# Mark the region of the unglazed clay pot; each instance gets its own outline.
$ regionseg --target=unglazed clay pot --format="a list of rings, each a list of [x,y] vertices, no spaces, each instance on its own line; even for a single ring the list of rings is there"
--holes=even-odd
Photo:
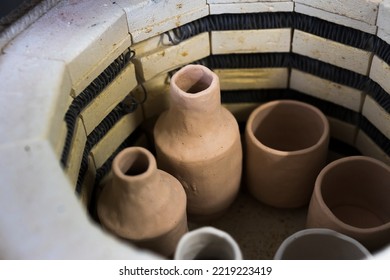
[[[288,208],[299,207],[308,204],[312,193],[316,177],[326,162],[329,138],[329,124],[324,114],[318,109],[306,103],[290,100],[280,100],[266,103],[260,106],[251,113],[246,126],[246,176],[248,189],[256,199],[264,203],[275,207]]]
[[[362,156],[354,156],[340,159],[330,163],[319,174],[315,184],[315,188],[309,206],[307,221],[307,227],[320,227],[332,229],[347,235],[357,240],[370,250],[375,250],[386,244],[390,244],[390,167],[384,163],[373,158]]]
[[[186,233],[180,240],[175,252],[174,259],[177,260],[242,260],[242,253],[236,241],[227,233],[213,227],[203,227]]]
[[[242,150],[239,130],[237,122],[231,113],[221,105],[219,78],[215,73],[202,65],[187,65],[172,76],[170,88],[170,109],[159,116],[154,129],[155,143],[159,167],[178,178],[185,189],[187,196],[187,209],[189,216],[193,220],[205,220],[217,217],[226,210],[236,197],[240,184],[242,169]]]
[[[372,257],[369,251],[361,244],[357,241],[345,235],[329,229],[315,228],[317,229],[306,229],[297,232],[285,239],[278,249],[274,257],[275,260],[350,260],[369,259]]]
[[[98,202],[97,210],[98,216],[103,227],[120,237],[129,240],[139,246],[145,248],[150,249],[165,256],[172,256],[179,240],[188,230],[186,212],[186,198],[185,193],[179,181],[168,173],[157,169],[155,157],[147,150],[140,147],[131,147],[123,150],[114,159],[112,165],[112,181],[103,189]]]

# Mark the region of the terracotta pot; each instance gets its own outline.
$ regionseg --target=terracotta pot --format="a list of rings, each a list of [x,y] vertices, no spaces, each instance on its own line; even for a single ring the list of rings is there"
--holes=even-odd
[[[375,159],[363,156],[354,156],[340,159],[328,164],[321,172],[316,180],[315,187],[308,210],[307,227],[322,227],[332,229],[352,237],[360,242],[370,250],[374,250],[390,242],[390,167],[384,163]]]
[[[192,231],[185,234],[180,240],[175,252],[174,259],[177,260],[242,260],[242,253],[236,241],[227,233],[213,227],[204,227]]]
[[[159,116],[154,129],[155,143],[159,167],[178,178],[185,189],[187,196],[187,210],[192,220],[205,220],[217,217],[226,210],[236,197],[240,184],[242,169],[242,150],[239,130],[237,122],[231,113],[221,105],[219,80],[218,76],[206,67],[199,65],[187,65],[177,72],[171,79],[170,94],[170,109]]]
[[[372,257],[369,251],[361,244],[357,241],[347,236],[332,230],[317,228],[315,229],[306,229],[297,232],[285,239],[278,249],[274,257],[275,260],[351,260],[368,259]]]
[[[123,150],[114,159],[112,165],[112,180],[102,191],[98,202],[97,211],[100,221],[105,228],[120,237],[134,242],[138,246],[150,249],[166,256],[172,256],[180,237],[188,231],[186,212],[186,197],[180,182],[168,173],[157,169],[156,160],[148,150],[140,147],[131,147]]]
[[[305,103],[291,100],[280,100],[263,104],[253,111],[248,120],[246,128],[246,175],[248,188],[255,198],[266,204],[277,207],[288,208],[299,207],[308,204],[312,193],[316,177],[326,162],[329,138],[329,124],[323,113],[315,107]]]

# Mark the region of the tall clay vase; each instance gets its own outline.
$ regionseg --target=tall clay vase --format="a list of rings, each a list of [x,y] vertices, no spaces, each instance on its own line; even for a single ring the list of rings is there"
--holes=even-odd
[[[203,227],[186,233],[180,240],[175,252],[174,259],[177,260],[242,260],[242,253],[236,241],[227,233],[213,227]]]
[[[390,167],[384,163],[373,158],[362,156],[354,156],[340,159],[332,162],[325,167],[318,176],[308,210],[307,227],[321,227],[335,230],[351,237],[357,240],[370,250],[375,250],[386,244],[390,244]]]
[[[172,256],[179,240],[188,230],[186,212],[186,197],[180,182],[172,176],[165,172],[157,169],[155,157],[147,150],[140,147],[131,147],[123,150],[114,159],[112,165],[112,181],[103,189],[98,202],[97,209],[98,216],[103,227],[120,237],[128,240],[143,248],[150,249],[165,256]]]
[[[345,235],[329,229],[317,228],[312,229],[306,229],[297,232],[285,239],[278,249],[274,257],[275,260],[350,260],[369,259],[372,257],[369,251],[361,244],[357,241]]]
[[[187,65],[172,76],[170,88],[170,108],[159,116],[154,129],[155,143],[159,167],[179,179],[185,189],[187,196],[187,209],[189,216],[193,220],[207,220],[217,217],[226,210],[236,197],[240,184],[242,169],[242,150],[239,130],[237,122],[231,113],[221,105],[219,78],[215,73],[202,65]]]
[[[275,207],[292,208],[303,206],[309,203],[316,177],[326,162],[329,138],[329,124],[324,114],[314,106],[301,102],[290,100],[280,100],[263,104],[252,112],[247,122],[245,135],[246,143],[246,183],[249,190],[255,198],[264,203]]]

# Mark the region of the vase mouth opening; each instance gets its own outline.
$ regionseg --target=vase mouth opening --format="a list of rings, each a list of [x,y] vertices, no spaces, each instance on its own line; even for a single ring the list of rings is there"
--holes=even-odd
[[[194,95],[198,95],[211,87],[214,82],[215,78],[212,71],[203,66],[199,65],[187,65],[177,72],[172,78],[172,84],[176,86],[183,94]]]
[[[122,151],[122,153],[117,156],[117,159],[114,165],[114,169],[115,169],[119,176],[126,178],[127,177],[138,177],[143,175],[148,172],[151,168],[151,163],[150,156],[144,151],[140,149],[133,149],[129,148]]]
[[[266,103],[257,108],[252,114],[249,120],[249,133],[255,140],[258,145],[270,151],[277,153],[283,153],[292,154],[309,152],[321,146],[327,141],[329,133],[329,125],[327,120],[323,113],[318,109],[309,104],[297,101],[289,100],[280,100]]]
[[[178,246],[177,253],[177,258],[185,260],[229,260],[242,259],[241,252],[238,246],[232,237],[226,234],[222,234],[221,232],[213,231],[207,232],[209,231],[201,229],[189,233],[185,236],[182,239]]]
[[[356,231],[374,231],[384,227],[390,228],[390,169],[386,164],[374,159],[363,156],[354,156],[337,160],[327,165],[319,174],[316,183],[320,197],[320,202],[335,220],[339,224],[346,228],[353,229]]]

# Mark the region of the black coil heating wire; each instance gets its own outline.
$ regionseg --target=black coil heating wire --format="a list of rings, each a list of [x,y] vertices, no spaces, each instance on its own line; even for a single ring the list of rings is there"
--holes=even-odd
[[[211,15],[199,19],[176,28],[172,30],[173,37],[169,35],[171,42],[177,44],[191,37],[204,32],[234,30],[255,30],[264,29],[291,28],[299,30],[357,48],[369,51],[374,51],[376,43],[375,35],[367,33],[345,26],[340,25],[307,15],[293,12],[272,12],[268,13],[229,14]]]
[[[61,165],[66,168],[75,129],[76,123],[78,117],[83,109],[107,87],[119,74],[127,65],[130,61],[134,55],[134,51],[128,50],[117,57],[97,78],[96,78],[73,100],[65,115],[64,119],[66,123],[67,128],[67,132],[64,146],[61,157]]]
[[[106,175],[110,172],[111,168],[112,162],[117,154],[121,151],[127,147],[132,146],[136,143],[136,141],[140,138],[142,134],[141,130],[138,126],[135,131],[128,136],[117,148],[109,158],[104,162],[102,166],[97,169],[94,182],[92,186],[91,195],[88,205],[88,211],[91,216],[95,221],[99,222],[96,211],[97,200],[100,193],[101,187],[101,182]]]
[[[147,93],[145,87],[141,85],[144,94],[141,100],[137,100],[131,93],[110,112],[99,124],[87,137],[86,143],[84,149],[80,167],[76,187],[76,193],[81,195],[82,189],[82,185],[86,174],[88,170],[88,157],[92,149],[114,126],[121,118],[128,114],[135,112],[139,106],[143,104],[147,99]]]

